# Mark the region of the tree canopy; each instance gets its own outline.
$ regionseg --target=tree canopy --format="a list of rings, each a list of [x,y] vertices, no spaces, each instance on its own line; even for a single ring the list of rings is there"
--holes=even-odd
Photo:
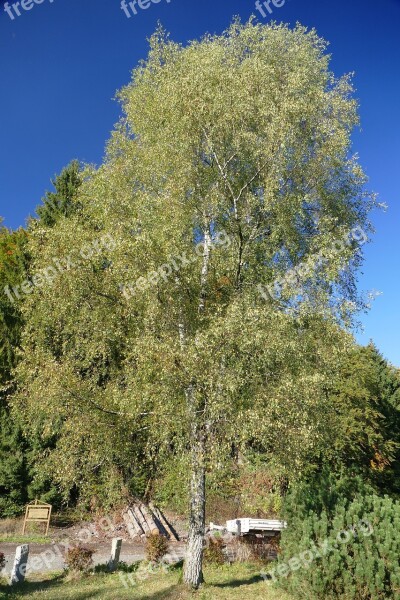
[[[356,227],[366,235],[372,230],[368,215],[376,199],[365,190],[366,178],[356,158],[350,155],[352,130],[359,120],[349,75],[336,79],[330,70],[325,42],[312,30],[275,25],[262,26],[251,21],[244,25],[236,22],[221,36],[207,36],[184,47],[171,41],[161,28],[151,38],[149,57],[133,73],[132,82],[119,93],[124,114],[108,142],[106,159],[98,169],[89,168],[82,174],[75,202],[80,208],[55,222],[46,218],[32,224],[29,246],[33,273],[45,272],[57,259],[64,267],[51,282],[34,287],[24,303],[23,357],[16,370],[20,388],[13,405],[23,416],[25,427],[45,437],[60,433],[52,461],[54,476],[65,489],[91,481],[92,476],[120,478],[156,457],[185,452],[190,464],[190,525],[185,581],[196,588],[202,581],[202,554],[205,529],[205,480],[207,472],[217,469],[236,448],[259,447],[293,477],[329,445],[327,422],[336,423],[337,415],[329,396],[342,355],[354,344],[346,329],[362,302],[356,293],[356,271],[362,260],[362,251],[350,232]],[[272,285],[290,270],[297,276],[286,280],[278,295],[265,298],[259,288]]]

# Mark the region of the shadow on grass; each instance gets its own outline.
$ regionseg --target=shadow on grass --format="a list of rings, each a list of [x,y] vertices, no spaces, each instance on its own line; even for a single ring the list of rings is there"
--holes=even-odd
[[[64,580],[63,575],[59,575],[50,580],[42,581],[27,581],[22,584],[18,584],[12,587],[8,586],[0,585],[0,598],[17,598],[30,595],[37,591],[44,590],[49,590],[58,587],[63,584]]]
[[[172,599],[176,600],[179,596],[176,595],[179,590],[179,586],[172,585],[168,588],[150,595],[147,595],[140,597],[140,600],[168,600]]]
[[[13,587],[0,585],[0,600],[6,599],[11,600],[18,600],[21,598],[28,598],[36,592],[44,592],[53,591],[62,600],[63,596],[62,591],[62,587],[65,583],[65,578],[61,575],[51,580],[41,581],[26,581],[25,583],[17,585]],[[176,597],[174,593],[177,587],[173,585],[168,588],[150,595],[147,594],[140,597],[140,600],[168,600]],[[74,596],[74,600],[91,600],[99,597],[103,592],[100,585],[100,589],[88,591],[76,592]]]
[[[256,575],[249,578],[237,579],[222,583],[212,583],[213,587],[220,588],[235,588],[246,585],[251,585],[262,582],[262,578]]]

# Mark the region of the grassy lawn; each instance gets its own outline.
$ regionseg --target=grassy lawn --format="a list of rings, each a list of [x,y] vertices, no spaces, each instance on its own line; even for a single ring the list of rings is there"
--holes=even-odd
[[[50,538],[42,535],[37,535],[33,534],[31,535],[5,534],[0,536],[0,543],[6,543],[27,544],[31,543],[44,544],[48,544],[51,542]]]
[[[55,575],[40,582],[36,581],[27,581],[20,589],[10,593],[4,586],[0,588],[0,599],[16,599],[28,598],[34,600],[129,600],[187,600],[196,598],[198,600],[294,600],[282,592],[277,591],[261,579],[257,566],[244,564],[214,568],[206,568],[205,573],[206,584],[196,593],[189,592],[179,582],[180,575],[177,571],[166,574],[159,573],[151,576],[145,581],[139,582],[135,586],[125,587],[118,574],[108,575],[104,574],[92,575],[78,581],[66,581],[62,575]]]
[[[45,536],[45,528],[40,524],[34,523],[29,525],[25,535],[22,534],[23,524],[23,518],[6,518],[0,520],[0,542],[23,544],[30,543],[47,544],[51,541],[50,538]]]

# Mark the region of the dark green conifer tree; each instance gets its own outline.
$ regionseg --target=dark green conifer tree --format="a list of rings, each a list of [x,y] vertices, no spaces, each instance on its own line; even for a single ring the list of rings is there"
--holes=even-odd
[[[38,206],[36,210],[41,223],[49,227],[54,226],[58,219],[63,216],[67,217],[75,213],[79,207],[79,203],[76,201],[77,193],[82,182],[82,176],[80,170],[80,165],[77,160],[73,160],[63,169],[59,175],[56,175],[52,183],[56,192],[47,192],[42,200],[42,205]]]
[[[39,437],[26,439],[16,414],[10,410],[9,401],[15,390],[13,371],[18,359],[18,351],[21,333],[24,325],[22,311],[23,296],[19,297],[13,291],[13,287],[20,284],[29,277],[30,259],[27,247],[30,225],[27,229],[21,228],[16,231],[12,231],[4,227],[0,228],[0,516],[10,516],[21,511],[25,502],[36,496],[52,501],[56,499],[57,493],[50,481],[36,478],[35,466],[39,454],[43,453],[54,442],[54,438],[44,440]],[[74,160],[57,175],[52,183],[56,191],[46,193],[41,206],[37,208],[39,223],[48,227],[53,227],[59,218],[71,216],[77,209],[76,196],[82,181],[78,161]]]

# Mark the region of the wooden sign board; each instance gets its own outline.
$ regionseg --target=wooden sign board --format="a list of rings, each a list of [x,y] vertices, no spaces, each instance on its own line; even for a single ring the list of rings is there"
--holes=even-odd
[[[26,527],[27,523],[32,522],[37,522],[46,523],[46,530],[45,535],[47,536],[49,528],[52,507],[50,504],[42,503],[36,500],[27,505],[26,508],[24,523],[23,528],[23,534],[25,534]]]

